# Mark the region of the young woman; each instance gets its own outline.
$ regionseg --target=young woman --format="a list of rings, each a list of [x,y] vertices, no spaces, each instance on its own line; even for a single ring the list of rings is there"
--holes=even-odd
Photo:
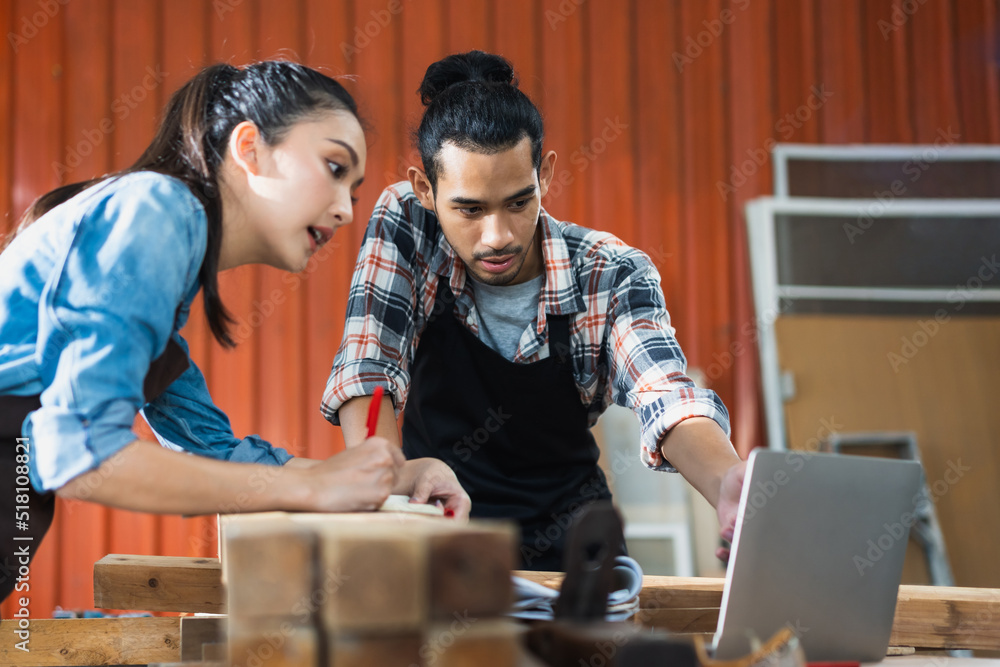
[[[27,543],[32,554],[51,523],[55,494],[132,510],[163,513],[280,510],[344,511],[376,509],[391,492],[410,494],[418,501],[440,499],[459,517],[467,516],[470,502],[448,467],[435,460],[405,462],[397,447],[379,437],[321,462],[299,459],[255,436],[235,438],[225,415],[215,407],[179,333],[200,290],[209,327],[220,344],[234,345],[227,329],[231,320],[220,299],[216,272],[244,264],[260,263],[291,271],[302,270],[313,253],[352,219],[353,195],[363,178],[367,147],[354,100],[337,82],[305,66],[284,62],[262,62],[242,68],[219,64],[203,70],[173,96],[151,145],[132,167],[98,180],[65,186],[40,198],[27,213],[0,258],[0,526],[0,600],[10,594]],[[140,408],[163,446],[138,439],[130,429]]]

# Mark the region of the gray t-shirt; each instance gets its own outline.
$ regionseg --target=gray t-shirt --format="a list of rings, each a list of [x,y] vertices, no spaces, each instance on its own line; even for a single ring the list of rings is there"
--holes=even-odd
[[[479,314],[479,339],[508,360],[513,360],[518,348],[521,337],[527,328],[536,318],[541,290],[544,282],[544,273],[534,279],[515,285],[492,286],[472,279],[475,303]]]

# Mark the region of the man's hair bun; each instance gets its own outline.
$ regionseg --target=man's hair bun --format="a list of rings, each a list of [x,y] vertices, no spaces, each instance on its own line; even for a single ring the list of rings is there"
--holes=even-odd
[[[517,87],[517,82],[512,64],[501,56],[475,50],[467,53],[451,55],[431,65],[427,70],[418,92],[424,105],[428,106],[443,92],[450,87],[460,83],[477,82],[507,84]]]

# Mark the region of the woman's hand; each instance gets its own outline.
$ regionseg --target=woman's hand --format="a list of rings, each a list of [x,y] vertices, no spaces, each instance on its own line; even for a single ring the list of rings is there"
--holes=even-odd
[[[344,512],[376,510],[382,505],[399,482],[401,470],[406,462],[399,448],[391,444],[383,438],[373,437],[358,445],[308,467],[295,469],[304,479],[308,489],[308,494],[303,509],[322,512]]]
[[[472,501],[460,484],[451,468],[439,459],[431,458],[422,458],[406,461],[394,492],[410,496],[413,503],[427,503],[438,500],[442,501],[447,516],[462,520],[468,519]]]

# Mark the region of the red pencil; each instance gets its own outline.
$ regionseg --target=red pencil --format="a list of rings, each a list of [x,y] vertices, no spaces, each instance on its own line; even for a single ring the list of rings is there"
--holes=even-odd
[[[383,386],[377,386],[374,391],[368,413],[367,420],[367,437],[370,438],[376,434],[376,429],[378,421],[380,408],[384,391]]]

